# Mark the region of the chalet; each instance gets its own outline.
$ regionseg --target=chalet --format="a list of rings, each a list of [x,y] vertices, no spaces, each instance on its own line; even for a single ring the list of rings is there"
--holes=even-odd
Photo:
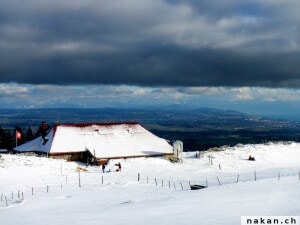
[[[147,157],[171,155],[173,152],[173,147],[164,139],[158,137],[146,129],[138,123],[134,122],[129,122],[125,123],[96,123],[74,124],[55,124],[51,130],[45,131],[46,127],[45,124],[42,126],[43,132],[42,136],[17,147],[13,150],[18,153],[27,152],[43,153],[52,158],[62,158],[70,161],[99,162],[103,160],[124,158],[137,157]]]

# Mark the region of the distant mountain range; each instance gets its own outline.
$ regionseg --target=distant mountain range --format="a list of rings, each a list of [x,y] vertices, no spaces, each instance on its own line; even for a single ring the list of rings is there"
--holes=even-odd
[[[56,123],[73,123],[96,122],[111,122],[134,121],[138,122],[156,134],[171,141],[178,139],[182,140],[185,146],[185,150],[204,150],[213,147],[223,145],[233,145],[239,143],[259,143],[269,141],[296,141],[300,140],[300,122],[284,120],[279,120],[250,115],[231,110],[222,110],[211,108],[185,109],[167,110],[169,109],[137,109],[97,108],[93,109],[75,108],[51,108],[47,109],[0,109],[0,127],[8,129],[13,129],[16,125],[25,129],[30,125],[32,129],[36,129],[45,120],[50,126]]]

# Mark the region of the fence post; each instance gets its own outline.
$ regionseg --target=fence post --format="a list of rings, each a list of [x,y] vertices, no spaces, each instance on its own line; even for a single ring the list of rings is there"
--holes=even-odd
[[[219,185],[221,185],[221,183],[218,177],[217,178]]]
[[[8,202],[6,197],[5,195],[6,206],[8,206]]]
[[[238,183],[239,181],[239,175],[238,173],[237,180],[236,182]]]
[[[149,183],[149,179],[147,175],[147,185]]]
[[[104,181],[104,178],[102,174],[102,180],[101,178],[102,182],[101,180],[103,186]]]
[[[162,179],[162,188],[164,185],[164,181]]]
[[[140,180],[140,173],[138,173],[138,183]]]
[[[157,179],[155,177],[155,183],[157,187]]]
[[[80,170],[78,172],[78,183],[79,181],[78,185],[79,183],[79,188],[81,188],[81,183]]]
[[[11,194],[12,200],[14,199],[14,195],[12,190]]]
[[[256,181],[257,180],[256,171],[254,171],[254,180]]]
[[[278,174],[278,182],[280,179],[280,171]]]
[[[208,180],[206,178],[206,189],[208,186]]]
[[[49,186],[47,184],[47,194],[49,191]]]
[[[22,201],[24,201],[24,195],[22,191]]]
[[[219,170],[221,170],[221,166],[219,162]]]
[[[183,191],[183,186],[181,182],[180,183],[182,189]]]
[[[169,189],[171,185],[171,184],[169,180]]]

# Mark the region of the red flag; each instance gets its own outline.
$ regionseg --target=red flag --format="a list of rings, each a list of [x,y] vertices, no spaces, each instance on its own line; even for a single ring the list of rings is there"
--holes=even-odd
[[[22,136],[21,132],[20,132],[16,130],[16,137],[17,139],[21,139],[22,137]]]

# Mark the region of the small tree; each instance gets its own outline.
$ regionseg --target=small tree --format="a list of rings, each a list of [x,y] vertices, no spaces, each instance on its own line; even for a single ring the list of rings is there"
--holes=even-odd
[[[6,130],[0,127],[0,148],[9,149],[7,150],[12,150],[14,146],[14,139],[9,130]]]
[[[29,126],[27,130],[26,129],[25,139],[24,137],[25,140],[23,141],[27,142],[33,140],[35,137],[32,130],[30,126]]]

